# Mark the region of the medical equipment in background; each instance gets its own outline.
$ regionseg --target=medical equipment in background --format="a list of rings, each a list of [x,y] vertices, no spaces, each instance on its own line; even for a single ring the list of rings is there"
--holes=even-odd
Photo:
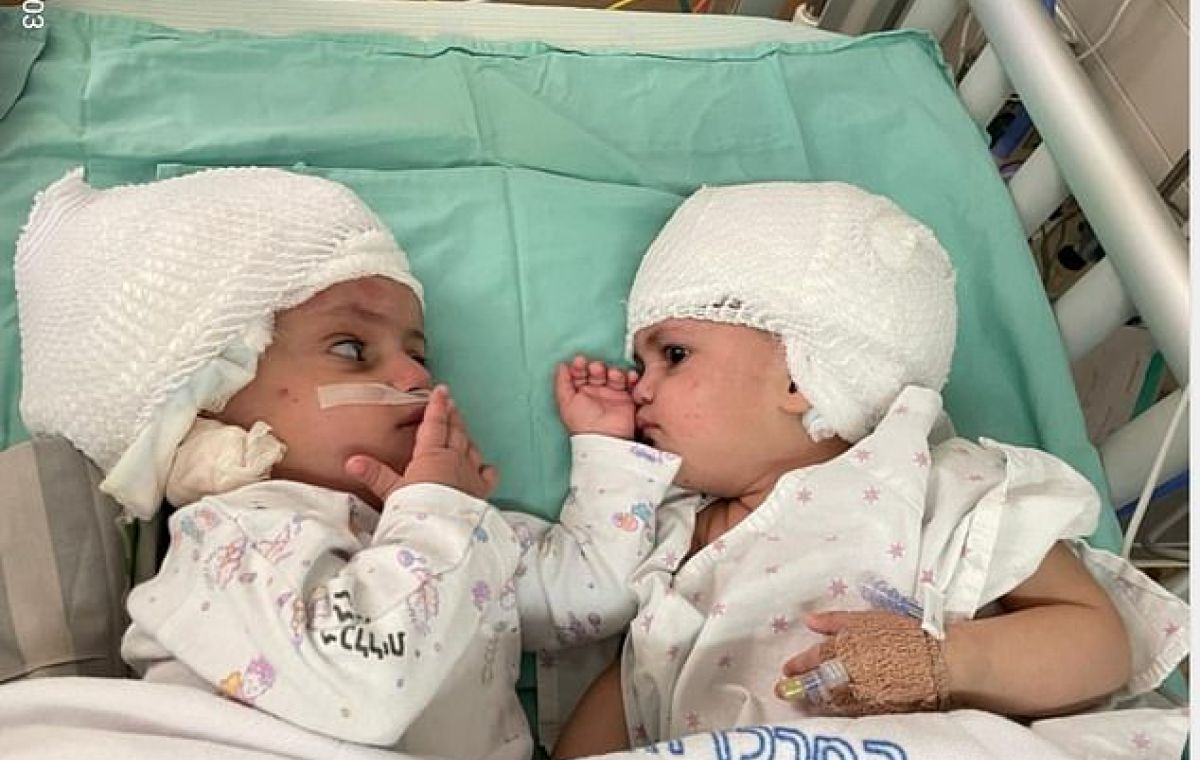
[[[886,29],[895,28],[910,4],[909,0],[808,0],[798,7],[798,19],[827,30],[853,35]]]

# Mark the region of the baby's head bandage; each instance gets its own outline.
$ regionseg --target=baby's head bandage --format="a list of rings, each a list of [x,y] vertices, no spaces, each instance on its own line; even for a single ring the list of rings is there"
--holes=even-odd
[[[744,325],[779,335],[784,346],[790,377],[812,406],[803,423],[814,440],[835,434],[853,443],[875,427],[903,387],[914,384],[939,391],[946,380],[954,347],[957,317],[953,270],[948,256],[931,232],[888,199],[847,184],[835,182],[776,182],[700,189],[679,207],[644,256],[631,290],[627,318],[627,348],[639,330],[671,318],[685,318]]]
[[[386,384],[370,383],[344,383],[319,386],[317,390],[318,404],[321,410],[344,405],[393,405],[424,404],[428,402],[430,390],[402,391]]]
[[[273,466],[283,458],[287,448],[271,434],[270,427],[262,421],[257,422],[248,430],[209,419],[198,418],[177,449],[170,468],[164,489],[167,500],[177,507],[185,506],[206,496],[225,493],[245,485],[269,478]]]
[[[275,313],[296,306],[333,284],[379,275],[408,286],[420,300],[423,292],[387,227],[346,187],[324,179],[275,169],[229,167],[155,182],[98,190],[89,186],[77,168],[39,194],[17,245],[15,267],[23,364],[22,417],[31,434],[66,436],[107,474],[101,486],[137,517],[149,518],[160,505],[173,456],[201,410],[217,411],[254,377],[259,356],[271,340]]]

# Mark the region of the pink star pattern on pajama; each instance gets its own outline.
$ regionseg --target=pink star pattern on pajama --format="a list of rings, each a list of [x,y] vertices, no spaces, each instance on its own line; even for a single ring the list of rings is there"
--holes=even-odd
[[[715,542],[678,564],[689,552],[696,516],[707,504],[696,494],[674,493],[658,508],[659,544],[630,580],[642,614],[654,612],[654,627],[630,629],[622,657],[622,688],[635,744],[691,734],[695,716],[702,716],[704,730],[792,719],[802,707],[773,698],[772,689],[783,662],[823,639],[803,625],[801,613],[868,608],[861,590],[869,580],[884,580],[926,608],[926,623],[937,631],[949,615],[971,616],[1029,575],[1055,541],[1090,534],[1101,503],[1087,480],[1050,455],[986,440],[929,442],[942,407],[938,394],[912,386],[904,390],[876,430],[834,460],[785,474],[757,510]],[[1124,619],[1158,647],[1168,629],[1165,617],[1148,628],[1136,611]],[[541,704],[543,713],[552,716],[556,706]]]

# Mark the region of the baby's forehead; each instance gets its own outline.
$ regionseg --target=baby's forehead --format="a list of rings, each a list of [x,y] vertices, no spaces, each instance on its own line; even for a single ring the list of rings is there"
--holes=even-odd
[[[368,303],[383,303],[415,299],[415,295],[408,286],[390,278],[381,276],[370,276],[336,283],[318,292],[305,301],[300,305],[308,305],[314,308],[320,308],[325,305],[344,301]]]
[[[419,329],[424,321],[419,299],[409,287],[396,281],[382,277],[371,277],[338,283],[315,294],[300,304],[279,314],[279,319],[289,322],[306,321],[318,321],[326,319],[351,319],[371,322],[396,323]]]
[[[685,339],[695,339],[732,340],[756,338],[760,339],[779,340],[777,335],[747,325],[692,318],[670,318],[641,329],[634,336],[633,342],[635,349],[645,346],[654,346],[666,342]]]

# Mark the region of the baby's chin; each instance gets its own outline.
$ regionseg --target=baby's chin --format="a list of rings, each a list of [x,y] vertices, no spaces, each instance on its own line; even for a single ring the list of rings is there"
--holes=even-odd
[[[711,477],[705,477],[708,473],[695,475],[687,470],[685,458],[685,465],[677,472],[673,482],[675,486],[689,492],[699,493],[720,498],[735,498],[743,494],[736,493],[737,489],[730,486],[730,484],[718,482]]]
[[[273,478],[296,481],[331,490],[354,495],[378,511],[383,508],[383,500],[364,483],[351,476],[345,469],[345,463],[356,454],[364,454],[379,461],[399,475],[403,475],[411,460],[412,454],[412,447],[404,447],[402,451],[382,452],[369,452],[359,451],[352,454],[331,456],[315,466],[306,467],[288,466],[292,464],[286,459],[274,467],[271,474]]]
[[[383,511],[384,501],[365,485],[351,479],[321,484],[317,484],[340,492],[352,494],[377,511]]]

